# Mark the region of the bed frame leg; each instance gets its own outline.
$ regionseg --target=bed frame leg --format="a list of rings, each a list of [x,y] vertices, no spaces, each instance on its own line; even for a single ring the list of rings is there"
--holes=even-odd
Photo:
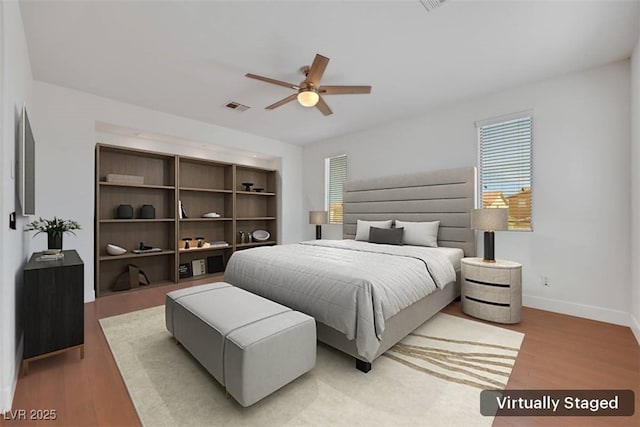
[[[370,362],[367,362],[360,359],[356,358],[356,368],[362,372],[367,373],[371,370],[372,366]]]

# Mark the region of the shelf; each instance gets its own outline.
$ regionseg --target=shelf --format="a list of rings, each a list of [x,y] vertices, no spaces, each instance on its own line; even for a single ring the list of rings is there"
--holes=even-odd
[[[223,218],[233,218],[233,191],[180,191],[178,199],[180,200],[187,214],[187,219],[196,219],[213,220]],[[217,213],[222,217],[212,218],[203,217],[203,215],[209,213]]]
[[[113,261],[117,260],[138,258],[147,257],[159,256],[175,254],[175,250],[164,250],[160,252],[152,252],[140,254],[136,254],[130,251],[122,255],[113,256],[111,255],[105,255],[99,256],[99,261]]]
[[[184,218],[180,219],[180,222],[202,222],[221,221],[230,221],[233,219],[231,218],[222,217],[218,218],[205,218],[200,217],[196,218]]]
[[[204,159],[191,158],[180,156],[178,163],[178,182],[181,190],[194,191],[205,191],[209,190],[232,193],[234,172],[235,168],[233,164],[229,163],[225,163]]]
[[[277,217],[273,217],[269,216],[270,217],[250,217],[238,218],[235,220],[240,221],[258,221],[275,220],[276,218]]]
[[[193,187],[179,187],[180,192],[181,191],[199,192],[220,193],[225,193],[230,194],[234,192],[232,190],[220,189],[195,188]]]
[[[263,196],[275,196],[276,194],[277,193],[269,192],[257,192],[253,191],[249,192],[245,191],[236,191],[236,194],[240,195]]]
[[[230,245],[224,246],[208,247],[198,248],[198,247],[187,249],[182,249],[184,248],[179,249],[179,253],[181,254],[194,252],[205,251],[223,250],[232,248],[232,244],[228,244]]]
[[[240,195],[263,196],[274,196],[274,191],[277,187],[277,174],[276,170],[244,165],[236,165],[235,170],[235,186],[236,194]],[[249,191],[245,191],[245,187],[241,183],[252,183],[251,189],[260,188],[265,190],[261,192]]]
[[[169,285],[173,285],[176,283],[173,281],[164,280],[160,281],[153,282],[148,285],[140,286],[136,288],[129,289],[120,291],[104,290],[101,291],[101,296],[108,296],[125,294],[125,293],[148,289],[154,287],[165,286]]]
[[[247,243],[237,244],[236,243],[236,248],[247,248],[261,246],[274,245],[278,242],[271,240],[267,240],[269,241]]]
[[[176,220],[172,218],[162,218],[160,219],[103,219],[99,220],[99,223],[145,223],[166,222],[173,222]]]
[[[152,185],[148,185],[144,184],[140,185],[128,184],[123,184],[113,183],[101,181],[98,185],[107,187],[130,188],[154,189],[171,190],[175,190],[175,186]]]

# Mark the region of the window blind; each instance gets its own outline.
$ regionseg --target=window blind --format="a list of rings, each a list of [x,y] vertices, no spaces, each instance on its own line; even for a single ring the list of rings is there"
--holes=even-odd
[[[341,155],[326,159],[327,181],[327,209],[329,213],[329,224],[342,224],[344,216],[343,209],[343,190],[346,179],[347,171],[347,155]]]
[[[479,126],[480,186],[481,203],[483,208],[508,208],[509,230],[531,230],[532,202],[532,117],[528,116],[515,119]]]

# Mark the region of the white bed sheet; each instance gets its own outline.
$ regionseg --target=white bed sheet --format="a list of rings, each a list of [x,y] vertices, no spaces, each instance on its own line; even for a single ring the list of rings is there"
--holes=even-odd
[[[464,251],[459,248],[441,247],[437,247],[438,251],[443,253],[449,260],[453,266],[456,271],[460,270],[461,265],[460,261],[464,256]]]

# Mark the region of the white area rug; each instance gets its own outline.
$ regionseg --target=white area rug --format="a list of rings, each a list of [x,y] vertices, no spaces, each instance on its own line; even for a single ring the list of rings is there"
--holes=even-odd
[[[176,345],[165,328],[164,307],[161,306],[99,320],[140,419],[145,426],[209,425],[294,426],[306,425],[323,426],[490,426],[494,418],[481,416],[479,409],[479,395],[482,388],[503,388],[506,384],[524,335],[519,333],[440,313],[373,363],[373,370],[366,375],[356,370],[354,359],[324,345],[319,345],[317,363],[313,370],[249,408],[243,408],[232,399],[226,399],[224,388],[217,383],[182,346]]]

